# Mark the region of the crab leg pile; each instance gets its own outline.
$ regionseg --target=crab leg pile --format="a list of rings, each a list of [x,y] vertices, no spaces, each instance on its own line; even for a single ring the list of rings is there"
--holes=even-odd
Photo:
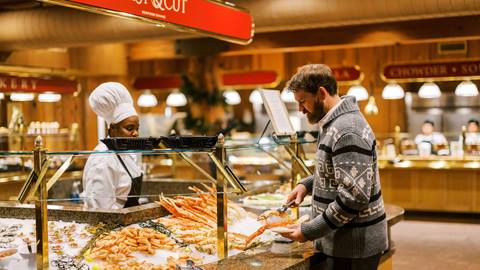
[[[174,216],[172,217],[157,218],[156,222],[161,223],[187,244],[194,244],[197,250],[211,254],[216,253],[216,190],[214,186],[211,187],[204,185],[206,192],[196,187],[189,187],[189,189],[195,192],[197,197],[178,196],[173,198],[168,198],[161,195],[159,203],[168,211]],[[285,213],[273,210],[266,212],[262,215],[258,217],[258,221],[266,223],[249,236],[238,233],[228,232],[228,238],[229,248],[243,250],[249,247],[253,240],[260,235],[267,229],[294,224],[295,220]],[[228,220],[230,225],[233,221],[235,217],[241,217],[247,215],[244,209],[229,200],[228,205]],[[278,216],[282,221],[268,222],[268,217]]]
[[[144,262],[140,262],[130,253],[137,252],[149,255],[154,255],[157,249],[177,251],[178,247],[174,240],[165,235],[150,228],[136,228],[128,227],[117,231],[113,231],[97,240],[89,253],[86,254],[87,260],[100,260],[105,262],[105,269],[150,269],[155,270],[176,269],[176,261],[172,258],[167,258],[168,266],[163,266]],[[189,259],[188,255],[183,254],[179,259]]]

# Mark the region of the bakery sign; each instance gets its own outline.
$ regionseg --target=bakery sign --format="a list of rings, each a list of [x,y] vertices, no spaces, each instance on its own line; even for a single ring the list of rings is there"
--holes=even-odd
[[[342,66],[338,67],[332,67],[332,72],[334,75],[339,85],[349,85],[359,83],[363,80],[364,76],[364,74],[359,70],[361,69],[357,66]]]
[[[77,91],[77,85],[76,81],[64,79],[55,78],[49,79],[44,78],[28,77],[20,77],[0,74],[0,92],[17,92],[40,93],[46,92],[65,93],[73,93]]]
[[[251,42],[253,35],[253,19],[248,11],[222,1],[208,0],[41,0],[44,2],[61,5],[73,8],[140,21],[177,30],[204,34],[216,38],[239,44],[247,44]]]
[[[386,81],[407,82],[418,82],[436,80],[436,81],[459,80],[465,78],[475,79],[480,77],[480,60],[464,60],[466,61],[451,62],[453,61],[445,62],[438,62],[394,64],[387,65],[383,68],[382,79]]]

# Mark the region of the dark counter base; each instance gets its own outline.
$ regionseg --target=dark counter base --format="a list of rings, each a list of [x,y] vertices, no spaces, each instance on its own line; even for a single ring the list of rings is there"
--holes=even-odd
[[[310,269],[311,260],[315,254],[312,242],[308,242],[302,244],[296,243],[292,244],[288,251],[286,249],[284,253],[272,253],[276,248],[270,244],[257,248],[252,251],[248,251],[218,262],[202,266],[203,270],[232,270],[230,269],[241,270],[259,269],[266,270],[306,270]],[[381,257],[379,269],[390,269],[381,267],[389,263],[394,253],[394,249],[387,251]],[[315,270],[323,270],[321,269],[315,268]]]

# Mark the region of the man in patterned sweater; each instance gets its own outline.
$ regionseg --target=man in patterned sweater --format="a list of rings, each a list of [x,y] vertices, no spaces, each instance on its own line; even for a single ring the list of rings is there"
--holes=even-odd
[[[299,104],[299,110],[306,115],[310,123],[319,123],[320,132],[316,157],[316,166],[314,174],[302,180],[287,198],[287,203],[293,200],[298,206],[309,192],[313,195],[312,212],[312,219],[299,225],[292,226],[292,232],[283,234],[283,236],[301,242],[309,240],[314,241],[315,248],[320,252],[315,258],[321,258],[322,269],[377,269],[381,255],[388,247],[386,216],[381,192],[379,175],[377,165],[374,134],[360,111],[355,98],[350,96],[338,97],[337,84],[330,68],[322,64],[310,64],[300,68],[286,85],[293,92],[296,100]]]

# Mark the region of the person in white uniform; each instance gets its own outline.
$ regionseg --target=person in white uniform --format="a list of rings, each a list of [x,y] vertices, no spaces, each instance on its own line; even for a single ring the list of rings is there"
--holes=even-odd
[[[427,143],[429,143],[433,145],[442,144],[446,144],[448,143],[444,135],[438,132],[434,132],[434,122],[430,120],[426,120],[422,125],[421,129],[422,133],[417,135],[415,138],[415,143],[418,145],[422,143],[422,142]]]
[[[91,154],[86,163],[83,175],[84,199],[84,207],[89,208],[116,209],[138,205],[138,195],[140,195],[142,179],[143,174],[139,162],[139,156],[135,154]],[[108,123],[108,137],[138,137],[139,119],[134,107],[132,98],[126,87],[119,83],[113,82],[108,82],[100,85],[92,92],[89,98],[89,104],[93,111]],[[100,141],[93,151],[104,151],[108,150],[107,146]]]
[[[478,120],[474,119],[470,119],[468,122],[467,127],[466,141],[465,141],[467,145],[479,145],[480,143],[479,123]]]

